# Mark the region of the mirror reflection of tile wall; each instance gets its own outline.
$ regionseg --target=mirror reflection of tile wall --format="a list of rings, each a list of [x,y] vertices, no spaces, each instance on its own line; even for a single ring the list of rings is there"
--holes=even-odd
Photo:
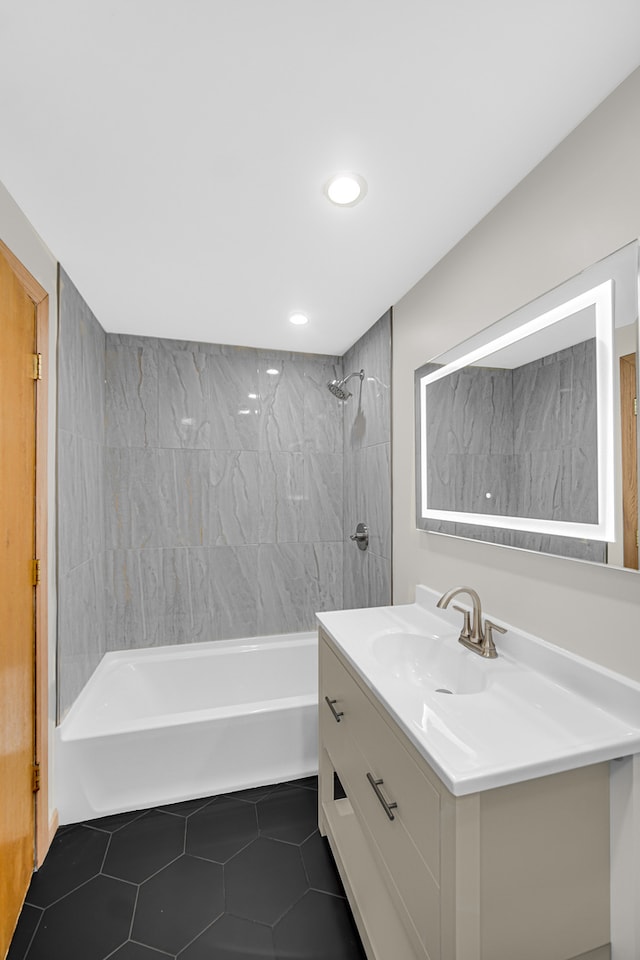
[[[587,523],[597,523],[596,351],[593,338],[513,369],[470,366],[429,385],[427,391],[429,450],[428,472],[429,508]],[[602,562],[606,561],[606,543],[430,520],[428,529],[525,548]],[[430,365],[420,371],[428,373]]]

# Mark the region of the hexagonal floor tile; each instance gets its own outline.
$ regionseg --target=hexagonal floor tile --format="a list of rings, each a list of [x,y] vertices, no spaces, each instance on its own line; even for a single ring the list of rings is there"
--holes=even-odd
[[[301,852],[310,887],[317,890],[344,897],[344,890],[327,840],[316,831],[301,846]]]
[[[261,835],[299,844],[303,842],[318,828],[318,815],[317,796],[315,791],[296,787],[279,789],[257,804],[258,820]]]
[[[100,818],[92,819],[88,824],[93,828],[112,833],[116,832],[123,827],[144,815],[146,811],[140,810],[115,814]]]
[[[299,960],[367,960],[347,903],[341,898],[309,890],[275,926],[273,932],[277,960],[294,957]]]
[[[240,799],[252,802],[256,802],[271,794],[275,788],[273,784],[261,786],[231,792],[226,795],[234,799]]]
[[[184,852],[185,819],[166,813],[152,810],[113,834],[103,869],[104,874],[137,883],[141,883]]]
[[[128,941],[114,953],[109,955],[108,960],[166,960],[174,960],[173,955],[159,951],[131,941]]]
[[[228,913],[264,924],[272,924],[301,897],[308,887],[299,849],[291,845],[266,838],[260,837],[230,860],[225,867],[226,909]]]
[[[223,864],[258,836],[258,829],[255,804],[227,797],[222,798],[190,816],[187,824],[186,845],[186,852],[190,854],[218,862]]]
[[[134,941],[175,954],[185,947],[224,911],[223,869],[221,865],[187,855],[183,855],[140,886],[131,936]]]
[[[99,875],[45,910],[28,953],[29,960],[51,960],[58,957],[68,960],[102,960],[128,939],[137,891],[136,886],[122,881]]]
[[[213,924],[180,955],[180,960],[236,960],[249,957],[270,960],[275,957],[271,928],[267,926],[226,914]]]
[[[186,817],[192,814],[212,802],[216,798],[205,797],[163,805],[159,806],[157,809],[170,813]]]
[[[23,960],[38,924],[43,916],[43,909],[24,904],[17,925],[7,956],[6,960]]]
[[[97,831],[83,825],[77,825],[54,838],[43,865],[33,876],[26,897],[26,902],[35,906],[45,907],[53,903],[93,877],[100,873],[105,854],[109,841],[109,836],[105,833]]]

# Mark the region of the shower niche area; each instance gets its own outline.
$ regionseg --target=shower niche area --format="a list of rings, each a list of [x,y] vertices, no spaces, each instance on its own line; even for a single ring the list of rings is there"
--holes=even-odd
[[[391,603],[390,399],[391,315],[385,313],[342,358],[106,333],[62,268],[59,279],[58,417],[58,715],[60,722],[107,651],[243,637],[258,637],[315,629],[315,611]],[[350,538],[360,521],[368,526],[370,548],[363,552]],[[341,382],[352,370],[359,373],[344,386],[351,395],[342,401],[327,388],[328,382]]]

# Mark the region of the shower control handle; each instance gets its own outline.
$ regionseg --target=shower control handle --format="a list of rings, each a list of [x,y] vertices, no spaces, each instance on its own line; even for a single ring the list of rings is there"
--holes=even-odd
[[[354,541],[357,543],[359,550],[366,550],[369,542],[368,526],[360,521],[357,525],[355,534],[350,535],[350,540]]]

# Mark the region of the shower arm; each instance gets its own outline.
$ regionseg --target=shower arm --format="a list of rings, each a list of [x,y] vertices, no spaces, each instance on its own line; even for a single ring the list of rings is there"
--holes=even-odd
[[[348,381],[354,377],[359,377],[361,381],[364,379],[364,369],[362,369],[358,372],[355,372],[347,376],[347,377],[340,381],[340,384],[343,388],[348,382]]]

